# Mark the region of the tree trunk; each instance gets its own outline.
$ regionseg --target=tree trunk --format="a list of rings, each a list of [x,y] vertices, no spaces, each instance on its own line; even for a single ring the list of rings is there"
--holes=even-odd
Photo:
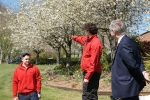
[[[70,53],[66,53],[66,70],[69,71],[70,70],[71,58],[71,53],[69,52]]]
[[[10,58],[11,53],[10,53],[8,54],[7,55],[6,60],[7,64],[9,64]]]
[[[35,64],[38,64],[39,54],[40,53],[36,53],[36,57]]]
[[[36,52],[35,64],[38,64],[39,54],[43,51],[41,50],[34,50],[35,54]]]
[[[111,63],[113,61],[116,51],[116,47],[115,42],[116,44],[115,40],[111,40],[110,42],[111,46],[110,44],[111,48]]]
[[[71,46],[72,40],[68,41],[67,45],[67,49],[65,46],[62,46],[62,47],[66,54],[66,70],[69,71],[70,70],[71,60]]]
[[[60,63],[60,51],[61,47],[58,47],[57,50],[57,60],[56,64],[59,65]]]
[[[2,64],[2,57],[3,59],[2,54],[3,56],[2,52],[3,53],[1,49],[0,54],[0,64]]]

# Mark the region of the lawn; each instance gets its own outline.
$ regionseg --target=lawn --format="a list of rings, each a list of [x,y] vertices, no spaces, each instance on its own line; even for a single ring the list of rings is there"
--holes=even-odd
[[[81,100],[81,96],[82,94],[78,92],[67,91],[54,88],[45,86],[44,83],[46,78],[45,75],[44,69],[49,67],[51,66],[45,65],[38,65],[39,68],[42,75],[42,98],[39,100]],[[11,83],[12,79],[12,75],[14,70],[17,66],[16,64],[1,64],[0,67],[0,100],[13,100]],[[110,100],[108,96],[99,96],[99,100]]]

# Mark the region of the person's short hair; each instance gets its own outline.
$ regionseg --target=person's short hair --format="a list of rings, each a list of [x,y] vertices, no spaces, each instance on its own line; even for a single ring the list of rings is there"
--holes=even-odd
[[[84,24],[84,28],[87,32],[88,30],[90,34],[91,32],[92,35],[97,34],[98,30],[97,26],[93,23],[91,22]]]
[[[116,32],[120,33],[126,32],[126,26],[124,22],[119,19],[115,19],[117,20],[113,20],[110,25],[109,28],[111,30],[118,31]]]
[[[23,53],[22,56],[22,58],[26,56],[30,56],[28,57],[32,56],[28,53]]]

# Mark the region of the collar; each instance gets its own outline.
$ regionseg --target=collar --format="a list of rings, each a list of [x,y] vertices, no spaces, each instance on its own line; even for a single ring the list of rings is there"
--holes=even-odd
[[[118,39],[117,43],[119,44],[121,40],[125,35],[123,35]]]
[[[21,69],[27,69],[34,66],[33,65],[33,64],[30,63],[29,65],[30,66],[26,68],[25,65],[24,67],[22,61],[19,66]]]
[[[87,40],[88,42],[92,40],[93,38],[97,37],[97,34],[95,34],[90,37],[87,36]]]

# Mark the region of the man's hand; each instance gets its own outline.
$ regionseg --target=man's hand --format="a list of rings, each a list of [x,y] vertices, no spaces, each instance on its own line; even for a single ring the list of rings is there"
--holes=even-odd
[[[19,100],[18,97],[15,97],[14,100]]]
[[[88,83],[89,81],[90,80],[84,79],[84,83]]]
[[[145,80],[149,85],[150,82],[149,75],[145,70],[143,73]]]
[[[41,94],[39,92],[38,94],[38,98],[40,99],[41,98]]]

